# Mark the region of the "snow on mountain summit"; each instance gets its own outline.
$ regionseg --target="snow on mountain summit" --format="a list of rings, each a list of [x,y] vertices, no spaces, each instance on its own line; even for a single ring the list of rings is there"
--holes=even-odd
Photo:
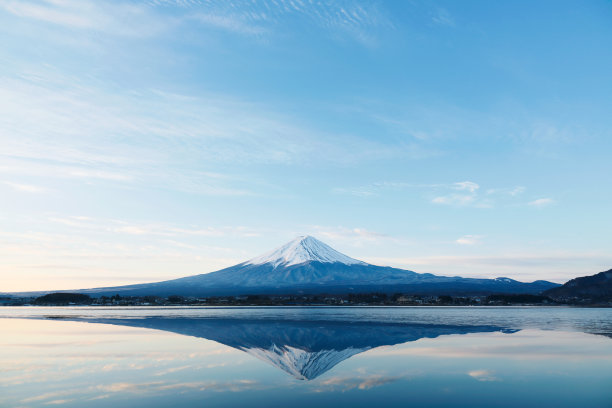
[[[310,236],[301,236],[272,251],[250,260],[245,263],[251,265],[271,264],[275,267],[296,265],[310,261],[315,261],[325,263],[333,263],[338,262],[348,265],[357,264],[366,265],[366,263],[349,257],[335,250],[326,244]]]

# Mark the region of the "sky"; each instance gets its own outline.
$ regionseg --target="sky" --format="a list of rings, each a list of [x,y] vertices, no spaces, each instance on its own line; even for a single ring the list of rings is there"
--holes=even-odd
[[[2,0],[0,8],[0,292],[81,288],[156,281],[215,271],[256,256],[301,235],[312,235],[355,259],[446,276],[508,277],[523,281],[542,279],[560,282],[612,268],[612,97],[612,3],[608,1],[327,1],[321,0],[179,1]]]

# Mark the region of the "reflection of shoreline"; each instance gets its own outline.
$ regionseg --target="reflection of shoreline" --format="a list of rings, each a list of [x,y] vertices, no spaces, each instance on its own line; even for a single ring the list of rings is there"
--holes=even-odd
[[[328,371],[341,362],[355,355],[377,347],[410,342],[425,338],[434,338],[445,335],[492,332],[516,332],[497,326],[480,325],[474,326],[423,324],[412,324],[334,321],[249,319],[171,318],[149,317],[140,319],[86,318],[67,318],[67,320],[145,328],[159,330],[211,340],[241,350],[286,372],[298,379],[311,380]]]

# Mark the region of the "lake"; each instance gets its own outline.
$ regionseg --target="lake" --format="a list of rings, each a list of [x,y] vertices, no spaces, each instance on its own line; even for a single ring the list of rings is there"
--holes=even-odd
[[[150,307],[6,307],[0,308],[0,407],[269,407],[386,406],[445,407],[452,406],[491,407],[612,407],[612,309],[544,307],[227,307]]]

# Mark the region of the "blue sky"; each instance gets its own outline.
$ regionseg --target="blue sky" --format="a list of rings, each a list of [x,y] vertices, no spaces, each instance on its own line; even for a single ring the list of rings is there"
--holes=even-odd
[[[212,271],[253,257],[302,234],[312,234],[346,254],[369,262],[440,274],[485,277],[505,276],[527,281],[546,278],[557,282],[611,268],[612,136],[612,5],[609,1],[549,2],[289,1],[175,1],[117,2],[62,0],[0,2],[0,291],[87,287],[159,280]]]

